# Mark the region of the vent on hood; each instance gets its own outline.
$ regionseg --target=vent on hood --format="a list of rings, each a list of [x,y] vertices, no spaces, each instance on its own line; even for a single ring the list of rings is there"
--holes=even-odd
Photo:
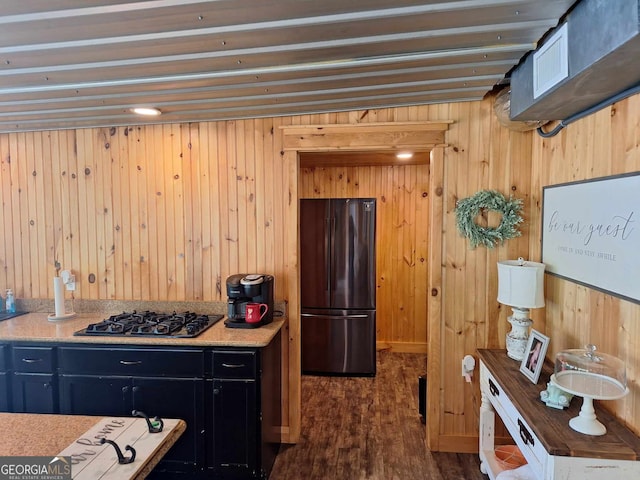
[[[533,95],[536,99],[568,76],[568,43],[567,26],[565,23],[540,49],[533,54]]]
[[[511,119],[521,121],[562,120],[591,107],[640,82],[640,24],[639,20],[640,0],[618,0],[614,1],[590,0],[581,0],[568,15],[564,24],[556,29],[553,33],[537,51],[527,57],[513,72],[511,78]],[[566,40],[567,73],[562,79],[563,45]]]

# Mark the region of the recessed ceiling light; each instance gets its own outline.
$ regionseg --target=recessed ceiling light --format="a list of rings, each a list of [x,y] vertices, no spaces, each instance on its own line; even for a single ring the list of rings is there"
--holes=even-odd
[[[132,112],[137,114],[139,115],[152,116],[156,116],[161,114],[160,110],[156,108],[146,107],[137,107],[132,109]]]
[[[413,157],[413,153],[411,152],[400,152],[396,154],[396,158],[400,160],[405,160],[410,159]]]

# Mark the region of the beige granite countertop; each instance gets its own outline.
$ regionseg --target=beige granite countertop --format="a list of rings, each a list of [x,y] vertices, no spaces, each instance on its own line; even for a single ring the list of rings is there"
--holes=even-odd
[[[81,330],[91,323],[98,323],[111,314],[107,313],[81,313],[72,318],[50,322],[46,313],[29,313],[4,321],[0,321],[0,341],[10,341],[64,342],[75,343],[115,344],[190,346],[218,346],[263,347],[268,345],[273,338],[282,327],[286,320],[282,317],[276,317],[272,323],[253,329],[226,328],[223,319],[196,337],[190,338],[135,337],[107,336],[73,336],[74,332]]]
[[[61,452],[82,435],[103,419],[103,417],[93,416],[42,414],[7,413],[0,413],[0,431],[4,432],[0,437],[0,456],[54,456]],[[178,426],[166,439],[156,454],[147,460],[147,463],[135,478],[140,479],[145,478],[184,431],[186,427],[185,421],[179,421]]]

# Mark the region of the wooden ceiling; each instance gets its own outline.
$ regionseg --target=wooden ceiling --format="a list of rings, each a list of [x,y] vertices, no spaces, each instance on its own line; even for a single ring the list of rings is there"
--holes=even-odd
[[[564,14],[576,0],[223,0],[7,0],[0,2],[0,131],[13,131],[248,118],[461,101],[479,100],[506,76],[510,70]],[[134,106],[157,106],[163,114],[146,120],[131,113]]]

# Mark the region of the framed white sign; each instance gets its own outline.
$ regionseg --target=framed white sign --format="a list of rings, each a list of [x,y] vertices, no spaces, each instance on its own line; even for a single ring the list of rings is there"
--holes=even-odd
[[[542,262],[546,265],[545,272],[576,282],[636,303],[640,303],[640,171],[618,176],[604,177],[586,181],[568,183],[543,187],[542,244]]]

